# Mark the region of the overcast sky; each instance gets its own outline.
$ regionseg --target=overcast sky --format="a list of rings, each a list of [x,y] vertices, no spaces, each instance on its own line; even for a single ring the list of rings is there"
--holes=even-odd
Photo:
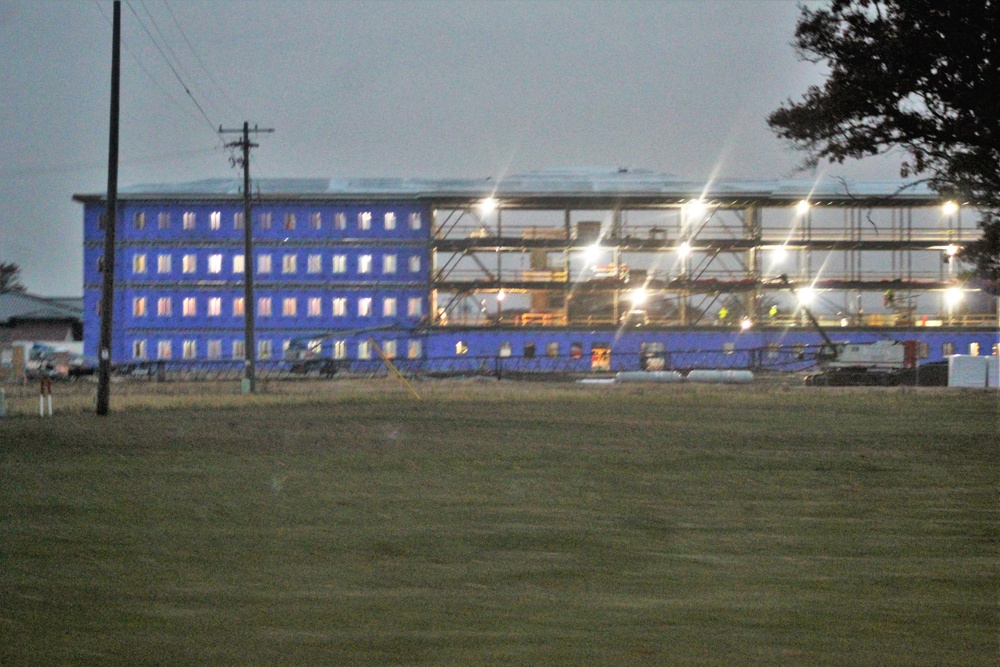
[[[495,177],[553,167],[620,166],[650,169],[689,178],[730,177],[765,179],[789,176],[801,159],[766,128],[765,116],[782,102],[821,80],[821,69],[798,61],[790,45],[798,12],[795,1],[783,0],[644,0],[640,2],[526,1],[261,2],[209,0],[131,0],[123,5],[123,30],[120,185],[237,176],[213,128],[241,126],[244,120],[276,129],[253,154],[253,174],[260,177],[353,176]],[[82,208],[71,195],[106,191],[112,1],[0,0],[0,260],[19,263],[29,291],[45,295],[82,295]],[[831,173],[855,179],[896,179],[897,163],[882,159],[830,168]]]

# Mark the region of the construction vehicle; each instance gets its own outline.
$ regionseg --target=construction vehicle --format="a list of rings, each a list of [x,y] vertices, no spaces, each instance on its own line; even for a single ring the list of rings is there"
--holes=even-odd
[[[341,361],[330,357],[322,357],[322,350],[323,344],[336,339],[345,339],[350,336],[377,332],[398,331],[406,334],[413,335],[417,329],[396,324],[382,326],[336,330],[300,336],[290,340],[282,358],[291,373],[305,375],[316,372],[322,377],[331,378],[337,373],[340,368]]]
[[[918,368],[918,342],[913,340],[900,341],[885,339],[869,343],[833,342],[809,308],[799,299],[800,306],[812,325],[824,340],[815,356],[821,370],[806,376],[804,384],[814,386],[866,386],[929,385],[947,384],[947,367],[943,366],[943,384],[940,364],[926,364],[922,374]],[[797,290],[789,285],[787,276],[783,275],[779,279],[798,297]]]

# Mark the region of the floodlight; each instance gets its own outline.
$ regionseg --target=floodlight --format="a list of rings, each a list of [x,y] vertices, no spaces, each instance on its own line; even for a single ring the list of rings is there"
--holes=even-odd
[[[796,293],[797,298],[800,304],[807,305],[815,300],[816,296],[816,293],[814,289],[810,287],[805,287],[797,290]]]
[[[496,298],[498,302],[502,302],[505,299],[506,295],[505,290],[501,289],[497,292]]]
[[[703,200],[695,200],[687,205],[687,214],[688,219],[695,218],[699,218],[704,215],[707,210],[707,206]]]
[[[811,204],[806,200],[800,200],[796,205],[795,209],[797,214],[801,216],[806,214],[810,210]]]
[[[677,246],[677,252],[680,257],[686,257],[690,255],[692,251],[691,245],[686,241]]]
[[[496,210],[499,205],[499,201],[494,197],[487,197],[480,201],[477,206],[482,213],[488,214]]]
[[[946,299],[949,305],[955,306],[962,301],[964,295],[963,290],[959,287],[953,287],[946,290]]]
[[[945,252],[948,257],[953,257],[959,252],[959,247],[953,244],[951,244],[946,247]]]
[[[740,325],[741,330],[749,330],[752,326],[752,322],[750,318],[742,318]]]
[[[584,258],[586,262],[591,263],[596,263],[601,253],[602,249],[598,242],[590,246],[588,246],[584,252]]]
[[[773,258],[775,262],[779,262],[783,261],[786,257],[787,253],[786,247],[783,245],[778,247],[773,250]]]
[[[631,297],[631,301],[634,306],[640,305],[646,301],[648,294],[645,289],[640,288],[632,290],[630,297]]]
[[[945,216],[949,216],[953,215],[957,213],[959,209],[959,205],[954,201],[950,200],[943,203],[942,207],[942,211]]]

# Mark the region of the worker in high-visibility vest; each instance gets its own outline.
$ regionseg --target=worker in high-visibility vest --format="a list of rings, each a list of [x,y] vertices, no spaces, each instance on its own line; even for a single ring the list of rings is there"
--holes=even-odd
[[[728,309],[724,306],[718,311],[718,316],[720,324],[726,324],[726,318],[728,314]]]
[[[772,305],[769,310],[769,317],[773,320],[777,318],[779,311],[777,305]]]

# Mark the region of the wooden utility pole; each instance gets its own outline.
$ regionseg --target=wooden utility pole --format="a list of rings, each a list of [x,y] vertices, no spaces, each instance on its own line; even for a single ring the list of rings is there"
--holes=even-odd
[[[254,393],[256,389],[255,372],[255,332],[254,328],[255,316],[253,281],[251,194],[249,168],[249,150],[260,145],[250,142],[250,133],[270,133],[275,131],[271,128],[259,128],[255,125],[252,131],[248,122],[244,122],[242,129],[223,129],[220,125],[219,134],[236,133],[242,134],[241,139],[231,142],[226,147],[242,148],[242,156],[235,161],[243,166],[243,189],[244,207],[243,218],[244,240],[244,326],[245,330],[244,353],[244,378],[246,390],[250,393]]]
[[[107,209],[103,220],[104,234],[103,277],[100,314],[99,369],[96,413],[101,416],[108,414],[110,397],[110,376],[112,360],[112,322],[114,309],[115,237],[117,214],[118,151],[119,135],[120,65],[121,19],[121,0],[115,0],[113,15],[113,38],[109,146],[107,198]]]

